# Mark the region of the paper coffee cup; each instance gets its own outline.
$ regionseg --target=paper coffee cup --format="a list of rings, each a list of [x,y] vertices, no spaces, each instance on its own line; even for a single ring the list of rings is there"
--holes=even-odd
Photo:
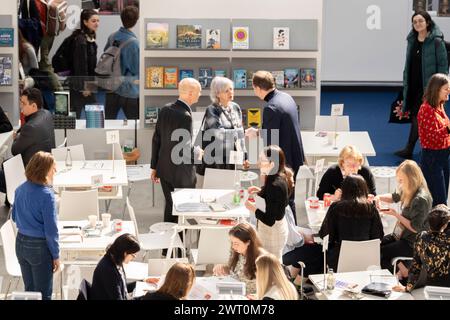
[[[102,220],[102,224],[103,228],[108,228],[110,225],[111,218],[111,214],[107,213],[103,213],[101,216]]]
[[[328,144],[332,145],[333,144],[334,144],[335,137],[335,133],[333,132],[328,132],[327,135],[328,140]]]
[[[97,215],[89,215],[88,218],[90,227],[95,228],[97,223]]]

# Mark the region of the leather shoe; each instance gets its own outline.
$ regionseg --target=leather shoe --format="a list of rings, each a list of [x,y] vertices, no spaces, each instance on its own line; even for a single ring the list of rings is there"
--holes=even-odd
[[[399,150],[395,152],[394,153],[394,154],[400,157],[407,159],[412,159],[412,152],[410,150],[406,149],[401,149],[403,150]]]

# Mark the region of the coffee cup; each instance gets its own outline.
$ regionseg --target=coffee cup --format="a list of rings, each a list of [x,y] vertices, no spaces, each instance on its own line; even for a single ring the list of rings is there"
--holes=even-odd
[[[327,132],[327,134],[328,144],[330,145],[334,144],[335,138],[335,132]]]
[[[88,218],[90,227],[95,228],[97,223],[97,215],[89,215]]]
[[[107,213],[103,213],[101,216],[102,220],[102,227],[104,228],[108,228],[110,225],[111,218],[111,214]]]

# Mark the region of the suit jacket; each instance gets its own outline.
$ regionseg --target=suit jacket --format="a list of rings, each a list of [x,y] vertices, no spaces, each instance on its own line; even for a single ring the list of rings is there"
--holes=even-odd
[[[25,123],[18,131],[17,136],[12,145],[11,150],[13,156],[21,153],[25,167],[34,154],[39,151],[51,152],[51,148],[55,148],[55,140],[53,118],[50,112],[44,109],[39,109],[38,111],[30,115],[25,118]]]
[[[152,142],[151,168],[156,170],[158,177],[171,184],[175,188],[194,188],[196,183],[195,167],[194,166],[192,140],[192,121],[191,108],[178,99],[175,103],[167,105],[162,109],[158,117]],[[188,137],[179,137],[176,132],[173,139],[177,141],[172,141],[172,135],[176,129],[182,129],[183,132],[189,133]],[[174,157],[171,156],[173,151]]]
[[[127,300],[127,289],[130,293],[134,288],[137,282],[130,283],[125,289],[126,277],[125,275],[125,283],[116,265],[109,255],[105,255],[99,262],[96,267],[93,275],[93,279],[89,297],[90,300]]]
[[[1,107],[0,108],[0,133],[3,133],[8,132],[13,130],[13,128],[8,118]]]
[[[299,116],[296,103],[290,95],[289,95],[276,89],[265,96],[264,100],[267,102],[263,110],[263,122],[262,126],[264,143],[265,145],[278,144],[285,153],[287,163],[296,173],[304,161],[304,155],[300,132],[299,120]],[[276,137],[275,132],[271,130],[279,130],[279,141],[273,140],[271,136]]]

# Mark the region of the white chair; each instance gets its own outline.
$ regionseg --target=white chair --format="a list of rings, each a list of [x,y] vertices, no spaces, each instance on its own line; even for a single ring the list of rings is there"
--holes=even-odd
[[[12,220],[8,219],[3,225],[0,230],[3,246],[3,250],[5,262],[5,267],[7,274],[11,277],[6,291],[4,300],[6,300],[8,294],[12,283],[14,279],[15,283],[16,288],[22,275],[20,266],[17,259],[15,248],[15,242],[16,236],[15,234]]]
[[[73,191],[63,190],[61,194],[59,209],[59,220],[64,221],[70,221],[87,220],[89,215],[95,215],[99,216],[98,189],[91,189],[84,191]]]
[[[349,118],[349,116],[323,116],[317,115],[316,114],[314,131],[350,131]]]
[[[64,143],[62,143],[55,148],[61,148],[66,147],[67,139],[67,137],[65,137],[64,141],[62,142]]]
[[[192,249],[191,251],[195,265],[210,264],[227,264],[229,257],[230,249],[229,230],[232,228],[223,227],[225,228],[205,228],[201,229],[199,238],[198,249]]]
[[[361,271],[365,271],[369,268],[374,269],[371,267],[376,266],[380,268],[380,239],[372,239],[374,240],[362,241],[351,241],[343,240],[341,245],[338,264],[337,271],[339,273],[346,272]]]
[[[11,300],[42,300],[42,296],[41,292],[29,292],[25,291],[21,292],[17,291],[13,291],[11,295]]]
[[[26,181],[25,170],[21,154],[18,154],[3,163],[6,184],[7,198],[10,204],[13,205],[14,201],[15,191],[20,185]]]
[[[315,178],[314,173],[314,169],[312,169],[308,166],[306,165],[302,165],[299,169],[297,176],[297,178],[296,185],[299,186],[303,185],[303,183],[299,181],[304,180],[305,180],[306,184],[306,198],[307,198],[312,195],[312,194],[314,190],[311,191],[311,189],[314,189],[314,184]],[[300,188],[298,187],[296,189],[296,197],[300,195]]]
[[[52,154],[56,162],[57,161],[66,161],[67,149],[70,149],[70,153],[72,161],[84,161],[85,159],[84,145],[80,144],[79,145],[75,145],[71,146],[54,148],[51,151]]]
[[[235,170],[217,169],[210,168],[206,168],[205,171],[203,186],[203,189],[234,189],[235,183]],[[240,175],[238,171],[236,174],[237,175],[236,179],[240,180]]]
[[[137,237],[143,251],[147,251],[167,249],[167,254],[170,258],[173,249],[177,248],[181,249],[184,257],[186,256],[185,248],[175,228],[171,231],[160,233],[150,233],[140,234],[138,230],[138,226],[135,213],[133,208],[130,203],[128,196],[126,202],[130,217],[134,224]]]

